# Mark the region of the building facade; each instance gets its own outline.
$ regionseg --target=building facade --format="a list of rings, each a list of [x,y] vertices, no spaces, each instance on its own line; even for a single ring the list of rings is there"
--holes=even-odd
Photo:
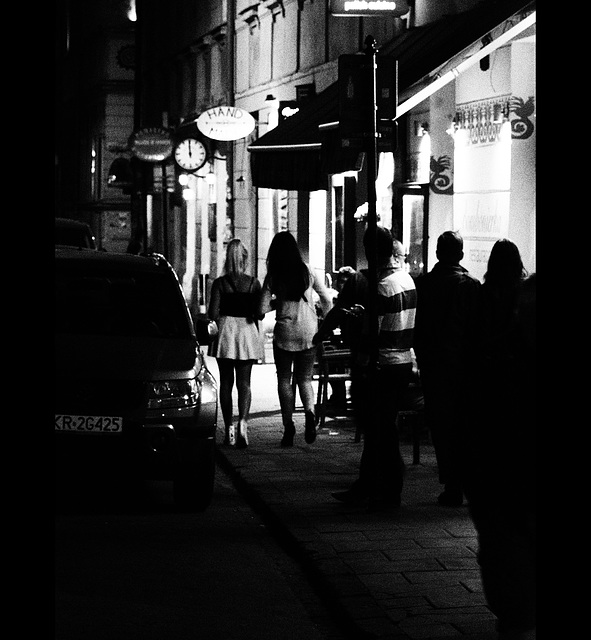
[[[458,229],[465,238],[465,265],[477,277],[482,278],[493,242],[507,236],[518,244],[528,271],[536,270],[535,219],[535,2],[409,2],[407,14],[386,20],[382,16],[344,17],[331,15],[331,3],[318,0],[237,0],[215,4],[221,11],[203,9],[202,28],[188,45],[188,58],[179,58],[175,94],[183,106],[180,112],[203,111],[217,105],[233,105],[251,114],[256,124],[251,134],[226,144],[207,141],[216,152],[195,183],[195,205],[183,202],[201,231],[201,253],[196,267],[208,279],[220,274],[225,242],[239,236],[249,248],[253,273],[264,277],[266,252],[275,232],[290,229],[313,268],[331,284],[331,277],[342,265],[365,266],[361,240],[367,213],[368,162],[339,145],[339,57],[365,53],[367,35],[376,39],[379,68],[394,57],[398,63],[397,106],[405,111],[396,118],[396,144],[380,143],[376,179],[376,206],[379,222],[392,229],[409,249],[409,269],[414,276],[434,266],[436,237],[446,229]],[[315,147],[310,153],[301,149],[307,145]]]
[[[102,61],[80,132],[85,160],[83,193],[60,198],[71,203],[72,217],[91,217],[108,250],[120,250],[124,242],[112,243],[97,226],[108,224],[141,238],[147,248],[163,252],[177,269],[186,297],[195,312],[205,312],[210,282],[222,272],[226,243],[237,236],[249,247],[251,273],[263,278],[268,247],[275,232],[286,229],[295,235],[306,259],[327,282],[341,266],[365,267],[361,241],[368,210],[368,181],[375,180],[377,217],[408,247],[408,268],[414,276],[434,266],[436,237],[447,228],[461,231],[465,241],[465,267],[482,279],[493,242],[503,236],[518,244],[527,269],[535,272],[536,4],[525,0],[417,0],[399,3],[407,12],[397,16],[334,15],[336,3],[325,0],[213,0],[167,3],[160,0],[120,1],[124,9],[135,8],[137,20],[102,33]],[[347,65],[370,55],[369,35],[377,48],[378,151],[375,174],[371,174],[365,142],[346,128]],[[231,108],[252,116],[253,127],[239,138],[207,134],[199,124],[199,117],[215,108]],[[148,129],[170,134],[170,153],[163,160],[147,161],[136,158],[132,136]],[[206,151],[206,161],[197,171],[182,171],[173,158],[174,145],[188,137],[199,139]]]

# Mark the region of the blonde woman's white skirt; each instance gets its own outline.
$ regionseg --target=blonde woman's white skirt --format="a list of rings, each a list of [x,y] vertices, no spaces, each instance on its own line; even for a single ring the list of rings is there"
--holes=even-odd
[[[213,355],[217,358],[226,358],[236,360],[262,360],[264,355],[263,337],[258,328],[256,323],[249,319],[241,317],[227,316],[221,316],[218,321],[218,335],[217,344],[214,349]]]

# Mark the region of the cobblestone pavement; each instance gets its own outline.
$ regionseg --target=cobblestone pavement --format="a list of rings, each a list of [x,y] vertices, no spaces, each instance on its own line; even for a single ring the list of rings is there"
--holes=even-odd
[[[218,463],[297,559],[341,624],[344,636],[352,638],[435,640],[458,638],[465,640],[496,640],[495,619],[487,606],[482,589],[476,555],[477,537],[466,507],[448,508],[437,505],[436,498],[440,491],[434,453],[426,433],[422,438],[419,464],[413,464],[411,439],[403,437],[402,451],[407,467],[401,508],[378,511],[344,505],[331,498],[331,492],[346,489],[356,476],[363,443],[354,443],[354,425],[349,419],[328,419],[313,445],[304,443],[304,416],[301,406],[296,406],[296,435],[293,448],[284,449],[279,446],[282,433],[274,364],[261,364],[253,367],[252,387],[253,393],[247,450],[219,445]],[[218,442],[223,441],[223,426],[220,418]],[[218,371],[214,360],[211,369]]]

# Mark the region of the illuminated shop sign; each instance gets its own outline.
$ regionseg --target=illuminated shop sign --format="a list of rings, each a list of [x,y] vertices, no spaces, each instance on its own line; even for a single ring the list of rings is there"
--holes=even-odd
[[[222,141],[231,141],[243,138],[251,133],[254,129],[256,124],[254,119],[250,113],[240,108],[229,106],[219,106],[207,110],[199,115],[196,122],[199,131],[211,139]]]
[[[172,143],[170,133],[165,129],[157,127],[152,128],[145,128],[133,133],[129,141],[132,153],[140,160],[151,162],[157,162],[165,160],[172,154]]]
[[[409,12],[408,0],[330,0],[330,11],[332,16],[386,16],[399,17]]]
[[[299,112],[300,108],[297,101],[280,101],[279,109],[279,113],[280,121],[284,120]]]

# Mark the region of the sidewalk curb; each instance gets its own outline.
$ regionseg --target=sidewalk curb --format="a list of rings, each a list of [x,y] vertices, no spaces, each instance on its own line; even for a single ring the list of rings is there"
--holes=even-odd
[[[370,640],[377,637],[361,629],[356,621],[342,603],[333,585],[329,582],[305,549],[280,518],[265,502],[258,493],[242,476],[239,470],[234,467],[222,450],[216,447],[216,462],[232,482],[236,489],[249,505],[261,518],[278,543],[300,566],[304,574],[331,615],[335,624],[343,634],[343,638],[354,640]]]

